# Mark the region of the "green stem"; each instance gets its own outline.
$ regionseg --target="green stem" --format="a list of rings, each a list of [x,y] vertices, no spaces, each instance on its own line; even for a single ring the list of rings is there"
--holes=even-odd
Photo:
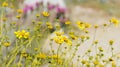
[[[57,51],[57,61],[58,63],[58,58],[60,46],[63,44],[59,44]]]

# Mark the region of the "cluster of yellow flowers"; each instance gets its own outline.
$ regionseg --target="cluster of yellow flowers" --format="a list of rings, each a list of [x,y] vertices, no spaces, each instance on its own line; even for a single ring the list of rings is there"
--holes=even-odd
[[[90,28],[92,26],[88,23],[86,23],[84,22],[79,21],[78,20],[77,25],[81,30],[84,30],[86,28]]]
[[[70,32],[69,35],[71,38],[71,39],[75,40],[78,39],[78,36],[75,35],[74,32]]]
[[[70,39],[67,39],[69,38],[63,35],[65,33],[63,32],[56,32],[55,31],[56,35],[53,39],[56,43],[61,44],[65,42],[66,43],[69,45],[72,45],[72,43]]]
[[[37,58],[46,59],[47,58],[52,59],[50,58],[55,59],[61,58],[60,57],[60,56],[55,54],[53,55],[47,55],[43,53],[40,53],[36,55]]]
[[[20,38],[25,38],[25,39],[29,37],[29,32],[27,32],[24,30],[20,31],[14,32],[17,38],[22,39]]]
[[[62,64],[63,60],[61,59],[59,55],[53,54],[55,55],[47,55],[43,53],[40,53],[36,55],[37,58],[44,59],[52,59],[53,62],[53,60],[59,64]]]
[[[53,27],[51,23],[50,22],[46,22],[46,24],[48,28],[49,29],[53,29]]]
[[[110,19],[110,22],[117,26],[119,24],[119,20],[115,19],[117,18],[114,18]]]

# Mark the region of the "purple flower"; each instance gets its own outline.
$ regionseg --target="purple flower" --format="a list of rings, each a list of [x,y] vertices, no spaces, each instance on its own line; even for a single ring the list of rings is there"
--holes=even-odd
[[[51,9],[55,8],[55,6],[51,4],[49,4],[48,7],[49,10],[53,10]]]

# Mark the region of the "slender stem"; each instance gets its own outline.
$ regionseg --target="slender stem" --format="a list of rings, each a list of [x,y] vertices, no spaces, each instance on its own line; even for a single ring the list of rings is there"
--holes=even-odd
[[[59,44],[57,51],[57,61],[58,63],[58,59],[59,51],[61,44]]]

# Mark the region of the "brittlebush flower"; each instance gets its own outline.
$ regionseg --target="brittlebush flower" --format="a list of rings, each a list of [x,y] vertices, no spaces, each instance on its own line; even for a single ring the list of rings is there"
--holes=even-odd
[[[85,28],[85,24],[79,21],[78,20],[77,25],[81,30],[84,30]]]
[[[60,25],[58,24],[54,25],[56,26],[56,29],[60,29]]]
[[[112,67],[116,67],[116,62],[114,61],[111,62],[112,66]]]
[[[24,38],[27,39],[29,36],[29,32],[27,32],[24,30],[20,31],[14,32],[17,38],[22,39],[20,38]]]
[[[86,38],[84,37],[86,36],[82,35],[79,37],[83,40]]]
[[[65,36],[63,36],[64,42],[68,44],[68,45],[72,45],[72,43],[70,39],[69,39]]]
[[[16,18],[20,19],[21,17],[21,15],[17,15]]]
[[[115,19],[117,18],[114,18],[110,19],[110,22],[117,26],[119,24],[119,20]]]
[[[66,25],[70,25],[72,23],[70,21],[66,21],[65,23]]]
[[[71,34],[70,37],[74,40],[78,39],[78,37],[74,35]]]
[[[12,9],[16,8],[12,5],[9,7]]]
[[[98,25],[94,25],[94,27],[96,30],[99,26]]]
[[[64,62],[60,59],[58,59],[57,62],[58,64],[62,64]]]
[[[104,27],[108,26],[106,25],[108,24],[103,24]]]
[[[23,10],[22,9],[18,9],[17,11],[19,14],[23,13]]]
[[[56,36],[52,39],[58,44],[62,44],[64,41],[63,36]]]
[[[84,65],[86,65],[86,67],[90,67],[90,63],[88,62]]]
[[[86,64],[88,62],[86,60],[82,60],[81,62],[82,64]]]
[[[85,28],[90,28],[92,26],[88,23],[85,23]]]
[[[46,27],[48,27],[48,29],[53,29],[53,26],[51,25]]]
[[[5,42],[3,45],[6,47],[9,47],[10,45],[10,43],[9,42]]]
[[[37,58],[45,59],[47,56],[43,53],[39,53],[41,54],[37,54]]]
[[[94,65],[99,65],[99,61],[94,61],[94,63],[93,61]]]
[[[52,24],[50,22],[46,22],[46,25],[49,26]]]
[[[88,30],[84,30],[84,31],[87,35],[89,32]]]
[[[59,36],[63,35],[65,33],[63,32],[55,32],[56,35]]]
[[[95,39],[94,44],[98,44],[98,40],[96,40]]]
[[[43,10],[42,14],[44,17],[48,17],[50,14],[48,12],[44,11]]]
[[[3,21],[6,21],[8,19],[6,18],[2,18]]]
[[[36,17],[40,17],[40,14],[36,14]]]
[[[98,47],[99,51],[103,52],[103,48],[102,47]]]
[[[43,23],[41,22],[36,23],[39,25],[40,25]]]
[[[9,6],[8,5],[8,3],[7,2],[3,2],[2,6],[5,7]]]
[[[115,40],[109,40],[109,44],[112,45],[113,45],[114,41]]]

